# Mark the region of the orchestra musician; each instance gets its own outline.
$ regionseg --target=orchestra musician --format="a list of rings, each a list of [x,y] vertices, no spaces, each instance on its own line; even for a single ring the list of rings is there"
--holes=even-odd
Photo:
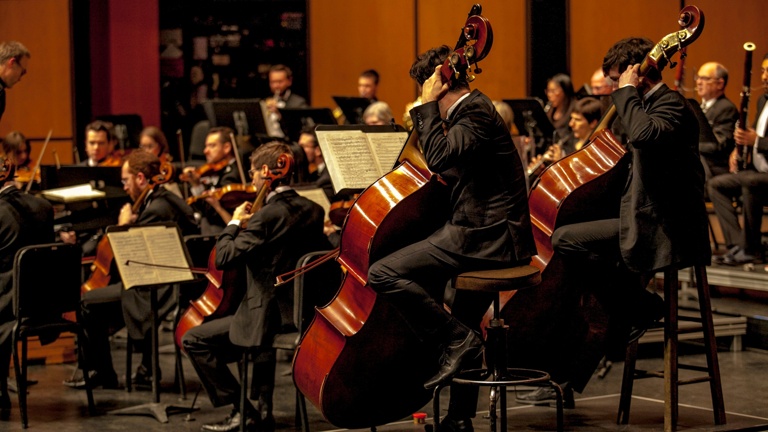
[[[4,154],[13,159],[15,167],[16,179],[15,179],[17,187],[21,188],[21,185],[30,181],[34,168],[31,157],[31,143],[20,131],[13,131],[6,135],[2,142]],[[36,180],[39,181],[39,172]]]
[[[699,142],[699,149],[707,181],[714,176],[729,173],[728,158],[735,147],[734,136],[735,124],[739,117],[737,108],[724,94],[728,79],[728,70],[721,64],[714,62],[707,62],[699,68],[694,78],[698,95],[701,99],[701,108],[709,123],[716,138],[716,142]]]
[[[236,163],[236,159],[234,154],[235,148],[231,140],[233,129],[226,127],[215,127],[210,130],[206,138],[204,152],[206,159],[206,164],[201,167],[186,167],[180,180],[189,182],[191,196],[199,196],[207,190],[211,190],[231,184],[238,184],[242,183]],[[201,215],[200,225],[202,234],[218,234],[231,219],[230,211],[222,207],[216,196],[209,196],[202,200],[195,201],[194,206],[195,211]]]
[[[553,232],[552,243],[555,253],[560,254],[565,266],[564,277],[582,292],[591,292],[604,308],[609,317],[609,334],[616,344],[623,347],[628,341],[638,339],[650,325],[664,315],[664,303],[659,296],[646,290],[644,282],[654,273],[671,266],[682,268],[694,265],[705,265],[711,262],[706,212],[703,198],[704,176],[698,153],[698,121],[683,96],[662,83],[660,71],[652,68],[643,78],[638,76],[639,66],[654,45],[647,38],[626,38],[614,44],[604,57],[603,70],[617,88],[612,94],[620,123],[627,136],[626,148],[631,159],[626,184],[621,197],[617,218],[588,221],[561,226]],[[568,392],[583,390],[603,353],[574,353],[564,361],[565,376],[552,376]],[[518,402],[533,404],[554,402],[554,392],[543,388],[517,397]]]
[[[546,90],[547,103],[545,109],[547,116],[554,126],[556,135],[553,141],[557,142],[566,139],[570,136],[570,131],[568,124],[576,99],[571,79],[567,74],[557,74],[548,80]]]
[[[603,95],[607,95],[611,94],[612,90],[612,85],[609,80],[604,74],[601,68],[598,68],[593,74],[590,80],[590,94],[597,96]]]
[[[276,137],[284,137],[285,135],[280,124],[280,118],[279,109],[286,108],[307,108],[308,104],[304,98],[292,92],[291,88],[293,75],[290,68],[281,64],[271,66],[269,73],[269,84],[273,97],[266,99],[266,110],[268,115],[264,117],[268,135]]]
[[[587,142],[591,133],[597,125],[602,115],[602,105],[600,101],[594,98],[587,97],[576,102],[573,110],[570,116],[569,126],[572,132],[572,139],[567,142],[562,148],[563,156],[570,154],[581,149]]]
[[[0,42],[0,121],[6,108],[6,89],[12,88],[26,74],[31,55],[27,48],[17,41],[9,41],[5,42]]]
[[[394,123],[394,116],[388,104],[384,102],[378,101],[370,104],[365,110],[363,114],[363,122],[367,125],[388,125]]]
[[[753,169],[738,169],[738,147],[732,151],[729,160],[730,173],[720,175],[712,178],[708,183],[709,195],[720,223],[728,250],[726,254],[713,257],[713,262],[730,265],[738,265],[756,262],[764,262],[765,258],[761,238],[761,224],[764,206],[768,203],[768,164],[765,159],[768,152],[768,103],[768,54],[766,54],[761,64],[761,79],[765,92],[757,102],[757,115],[754,126],[746,129],[736,128],[734,134],[735,143],[752,149]],[[732,205],[733,199],[741,196],[744,219],[744,226],[742,230],[736,210]]]
[[[303,127],[297,144],[303,149],[310,167],[309,180],[314,187],[321,188],[324,192],[329,200],[333,199],[335,193],[329,172],[320,147],[318,143],[316,134],[313,127]]]
[[[222,270],[247,268],[247,294],[234,315],[209,321],[191,329],[184,335],[182,343],[214,407],[231,404],[233,409],[223,422],[203,425],[202,430],[219,431],[235,431],[244,421],[249,430],[274,431],[274,418],[272,414],[272,397],[275,375],[275,353],[271,347],[273,338],[281,324],[281,307],[291,303],[274,287],[275,276],[291,269],[302,255],[329,247],[323,232],[324,211],[320,206],[300,196],[288,185],[289,175],[271,182],[265,205],[258,210],[246,202],[235,209],[231,221],[219,236],[216,245],[216,267]],[[239,413],[240,385],[226,364],[241,359],[244,347],[259,350],[253,374],[251,398],[259,401],[258,410],[245,400],[247,413]],[[278,156],[291,151],[288,146],[279,142],[271,142],[256,149],[250,157],[252,184],[260,189],[273,169],[277,168]]]
[[[86,337],[82,342],[90,370],[95,371],[90,384],[107,388],[117,388],[118,382],[110,352],[109,335],[126,326],[130,337],[139,347],[143,359],[131,379],[138,387],[151,385],[152,358],[151,353],[150,296],[148,291],[139,289],[125,290],[113,262],[112,278],[109,285],[83,293],[78,321],[83,325]],[[155,155],[141,150],[129,153],[122,167],[123,188],[134,203],[122,206],[117,223],[118,227],[132,224],[141,225],[159,222],[175,222],[183,235],[198,234],[198,228],[191,208],[183,200],[160,185],[153,187],[151,179],[160,173],[160,161]],[[158,317],[163,317],[175,308],[176,301],[173,288],[169,286],[157,289]],[[85,382],[81,371],[63,383],[69,387],[84,388]],[[135,271],[145,271],[138,267]],[[150,188],[146,194],[141,193]]]
[[[439,70],[451,51],[446,45],[430,50],[419,56],[411,68],[410,74],[422,87],[422,104],[410,111],[428,166],[446,181],[450,190],[452,214],[444,225],[426,239],[415,243],[380,259],[371,266],[368,281],[374,290],[399,310],[415,334],[426,343],[445,346],[439,372],[423,385],[431,388],[448,379],[465,366],[479,365],[482,342],[478,334],[481,318],[492,302],[492,296],[477,292],[456,291],[450,314],[443,308],[443,296],[447,282],[454,276],[466,271],[506,267],[529,262],[536,251],[532,235],[523,167],[506,125],[495,109],[490,99],[478,90],[471,91],[465,76],[443,85]],[[448,414],[441,423],[441,431],[473,431],[471,419],[476,414],[477,387],[456,386],[451,388],[451,401]]]
[[[378,72],[373,69],[368,69],[361,73],[358,79],[358,92],[360,97],[367,98],[373,103],[378,101],[377,92],[380,78]]]
[[[12,348],[12,331],[16,321],[13,304],[13,264],[16,252],[23,247],[35,244],[50,243],[54,241],[53,222],[53,209],[49,201],[21,192],[13,182],[14,170],[12,163],[10,171],[0,187],[0,419],[7,419],[11,405],[8,392],[7,381]]]
[[[90,167],[103,166],[120,166],[122,158],[114,153],[115,140],[114,138],[113,125],[109,122],[99,120],[95,120],[87,125],[85,129],[85,143],[87,159],[77,165]]]

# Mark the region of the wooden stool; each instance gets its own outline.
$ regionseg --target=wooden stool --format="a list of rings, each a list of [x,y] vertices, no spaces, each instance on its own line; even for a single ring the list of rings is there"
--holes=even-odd
[[[627,348],[619,409],[617,419],[617,424],[628,424],[633,384],[635,379],[652,377],[665,378],[665,397],[664,432],[676,431],[678,415],[678,386],[709,381],[715,424],[720,425],[726,423],[723,397],[720,376],[710,299],[710,294],[705,266],[694,266],[694,270],[700,310],[700,318],[687,319],[701,323],[708,367],[678,364],[678,336],[681,332],[678,326],[678,320],[686,319],[678,316],[678,269],[671,268],[664,271],[664,299],[666,308],[664,320],[664,370],[655,372],[635,371],[638,341],[631,342]],[[685,380],[678,380],[678,369],[694,370],[708,374]],[[696,332],[698,327],[684,332]]]
[[[541,275],[538,268],[528,265],[524,265],[512,268],[462,273],[455,278],[453,285],[455,289],[496,293],[493,303],[493,318],[487,328],[486,351],[486,368],[466,370],[456,374],[450,382],[438,385],[434,392],[434,430],[439,431],[440,409],[439,397],[441,389],[451,384],[482,386],[490,387],[489,406],[491,432],[496,432],[496,403],[500,395],[502,408],[501,431],[507,431],[506,402],[506,387],[516,385],[548,384],[555,390],[557,397],[557,431],[563,431],[563,402],[562,389],[552,381],[548,373],[542,371],[507,367],[507,327],[499,316],[500,305],[499,292],[510,291],[533,287],[541,283]]]

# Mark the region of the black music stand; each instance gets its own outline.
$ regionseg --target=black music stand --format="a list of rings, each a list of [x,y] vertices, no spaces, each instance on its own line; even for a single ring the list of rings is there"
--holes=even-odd
[[[310,127],[313,129],[318,125],[336,125],[337,122],[330,108],[283,108],[279,110],[281,117],[281,125],[286,137],[295,142],[298,141],[300,135],[303,128]]]
[[[115,256],[116,263],[125,287],[129,289],[145,288],[150,291],[150,314],[152,362],[152,401],[141,405],[110,411],[114,415],[150,415],[162,423],[168,423],[168,413],[188,413],[198,409],[193,406],[185,407],[160,402],[159,389],[159,357],[157,319],[157,288],[170,284],[191,280],[192,276],[190,266],[191,259],[185,245],[178,225],[172,222],[166,222],[137,226],[109,226],[106,232]],[[153,251],[156,262],[149,262],[148,254],[142,253],[136,245],[135,236],[144,236],[146,249]],[[144,277],[136,278],[137,273],[147,276],[153,272],[146,270],[153,268],[156,278]],[[117,238],[125,235],[132,236],[130,241],[126,242],[126,237]],[[173,263],[164,267],[165,263]],[[154,282],[142,283],[150,280]]]
[[[509,105],[514,114],[514,122],[517,129],[521,135],[525,135],[533,138],[535,143],[535,149],[539,149],[541,153],[553,140],[555,129],[549,118],[547,116],[539,100],[534,98],[527,98],[525,99],[506,99],[502,100]],[[532,147],[530,157],[534,156],[534,147]]]
[[[346,118],[348,124],[364,124],[363,117],[364,111],[371,103],[370,99],[361,97],[355,97],[333,96],[333,99],[342,111]]]
[[[212,99],[203,103],[204,110],[209,121],[211,127],[226,126],[232,128],[238,136],[266,135],[267,131],[260,103],[260,99]]]

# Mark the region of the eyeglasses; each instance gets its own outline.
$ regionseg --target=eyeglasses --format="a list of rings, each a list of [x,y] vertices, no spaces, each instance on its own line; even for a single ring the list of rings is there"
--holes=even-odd
[[[694,77],[694,81],[699,81],[699,80],[707,82],[711,82],[711,81],[720,79],[721,78],[713,77],[701,76],[695,75]]]

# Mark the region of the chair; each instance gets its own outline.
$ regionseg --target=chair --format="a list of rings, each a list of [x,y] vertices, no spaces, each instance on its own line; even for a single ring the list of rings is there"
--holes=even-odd
[[[208,132],[212,126],[208,120],[203,120],[196,123],[193,127],[190,138],[189,152],[187,157],[189,162],[200,160],[205,161],[205,157],[203,151],[205,146],[205,142]]]
[[[186,235],[184,239],[185,245],[189,253],[192,266],[198,268],[207,268],[209,255],[215,246],[217,236],[197,235]],[[174,313],[172,330],[175,336],[176,327],[189,302],[197,298],[205,288],[205,279],[199,279],[192,282],[173,285],[176,291],[177,303]],[[178,389],[181,400],[186,399],[186,387],[184,377],[181,348],[174,343],[175,374],[174,381],[174,388]],[[132,365],[133,343],[129,336],[126,351],[126,391],[131,393],[132,387],[131,373]]]
[[[664,432],[676,431],[678,416],[678,386],[704,382],[709,382],[715,424],[720,425],[726,423],[724,406],[710,298],[710,294],[705,266],[698,265],[693,267],[699,300],[700,318],[688,318],[701,324],[701,328],[693,328],[685,332],[703,331],[707,363],[707,367],[679,364],[677,350],[678,335],[682,333],[677,323],[685,318],[678,316],[678,269],[671,268],[664,271],[664,299],[665,305],[664,330],[664,370],[655,372],[635,370],[636,364],[638,341],[631,342],[627,347],[617,424],[628,424],[633,384],[634,380],[651,377],[664,378],[665,393]],[[678,380],[678,368],[708,373],[706,375],[685,380]]]
[[[557,397],[557,431],[563,431],[563,398],[562,389],[550,377],[548,373],[537,370],[507,367],[507,334],[508,328],[500,317],[500,292],[524,289],[534,287],[541,282],[541,275],[538,268],[527,264],[512,268],[462,273],[453,280],[454,289],[497,293],[493,301],[493,318],[487,328],[486,353],[486,368],[472,369],[459,372],[449,382],[441,383],[435,388],[433,400],[434,420],[434,430],[439,431],[440,415],[440,393],[442,389],[451,384],[482,386],[490,387],[489,408],[491,432],[496,432],[496,421],[497,417],[496,402],[500,399],[502,410],[500,430],[507,431],[506,387],[517,385],[549,385],[554,389]]]
[[[302,336],[313,316],[314,307],[328,304],[339,287],[341,280],[341,268],[335,260],[329,260],[307,272],[299,275],[293,281],[293,317],[292,326],[284,326],[287,330],[276,335],[271,348],[292,351],[298,347]],[[296,425],[301,424],[302,432],[309,432],[309,426],[305,399],[302,393],[296,387]],[[251,350],[245,350],[240,372],[241,392],[241,412],[245,412],[245,400],[247,393],[248,365],[252,352]],[[295,269],[299,269],[318,258],[327,254],[329,251],[319,251],[306,254],[299,259]],[[291,287],[287,283],[285,287]],[[244,421],[240,428],[244,427]]]
[[[81,341],[84,337],[82,327],[77,323],[63,318],[62,314],[79,310],[80,305],[81,269],[81,246],[55,243],[28,246],[21,249],[15,254],[13,276],[14,308],[16,319],[12,336],[14,366],[23,428],[28,428],[27,401],[27,341],[30,336],[39,336],[43,342],[56,340],[61,332],[71,332],[76,334]],[[88,369],[84,371],[89,413],[94,414],[94,404]],[[21,351],[17,348],[21,342]],[[41,272],[41,265],[46,266]]]

